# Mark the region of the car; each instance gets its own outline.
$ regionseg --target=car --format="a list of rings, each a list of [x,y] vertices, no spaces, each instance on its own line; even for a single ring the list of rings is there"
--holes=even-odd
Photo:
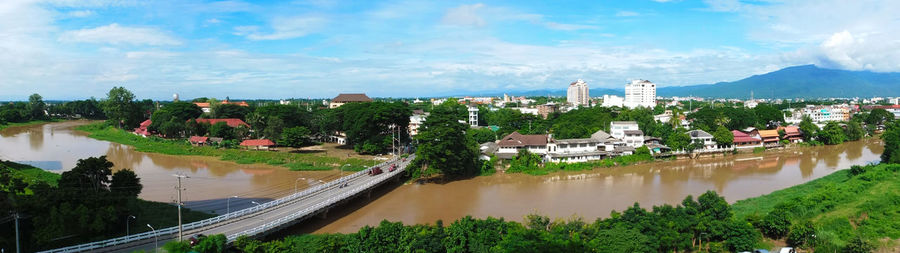
[[[197,235],[192,235],[189,239],[189,243],[192,247],[197,245],[202,240],[208,237],[202,234],[195,234]]]
[[[789,247],[784,247],[780,249],[779,253],[794,253],[796,252],[793,248]]]
[[[408,159],[404,158],[403,157],[402,162],[406,162],[406,160]]]
[[[388,171],[391,172],[395,171],[397,166],[396,164],[392,164],[389,169]]]
[[[371,176],[378,175],[384,172],[383,171],[380,167],[373,167],[373,168],[369,170],[368,174]]]

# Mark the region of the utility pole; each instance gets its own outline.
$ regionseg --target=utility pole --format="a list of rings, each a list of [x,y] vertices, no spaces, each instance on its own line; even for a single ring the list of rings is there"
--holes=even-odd
[[[20,241],[19,228],[19,222],[20,216],[18,212],[16,212],[15,214],[14,212],[15,225],[16,233],[15,237],[16,241],[16,253],[21,253]]]
[[[185,175],[181,175],[175,174],[172,176],[175,176],[178,180],[178,185],[176,189],[178,190],[178,201],[177,205],[178,209],[178,241],[181,241],[183,237],[182,214],[181,210],[183,205],[182,198],[182,189],[183,191],[181,180],[182,182],[182,178],[189,178],[189,177]]]

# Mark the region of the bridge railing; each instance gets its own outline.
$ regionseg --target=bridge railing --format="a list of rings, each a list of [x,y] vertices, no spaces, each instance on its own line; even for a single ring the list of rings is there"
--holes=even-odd
[[[305,189],[305,190],[271,201],[262,204],[203,220],[185,224],[182,225],[184,231],[200,228],[255,213],[314,193],[330,187],[347,180],[358,177],[367,173],[368,169],[364,169],[347,176],[329,182]],[[178,226],[155,230],[157,232],[151,231],[94,242],[54,249],[40,252],[54,253],[61,252],[79,252],[93,250],[153,238],[157,236],[175,234],[178,232]],[[396,158],[382,162],[372,167],[384,166],[397,160]]]
[[[281,217],[272,221],[250,229],[226,236],[229,242],[234,242],[239,236],[253,236],[264,232],[270,229],[284,225],[299,218],[312,214],[321,209],[332,205],[340,201],[353,196],[374,186],[390,178],[394,175],[401,173],[405,170],[409,162],[403,162],[395,172],[388,172],[381,176],[377,180],[373,180],[359,186],[355,187],[350,190],[339,195],[318,203],[312,206],[303,209],[287,216]]]

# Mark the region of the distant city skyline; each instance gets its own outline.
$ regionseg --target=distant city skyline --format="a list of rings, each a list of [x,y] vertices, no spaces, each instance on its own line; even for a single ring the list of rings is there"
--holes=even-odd
[[[564,90],[573,80],[582,79],[594,88],[620,89],[632,79],[647,79],[663,87],[732,81],[790,66],[812,64],[825,68],[900,72],[900,25],[898,1],[786,1],[691,1],[685,0],[532,2],[528,1],[339,1],[319,0],[286,2],[270,1],[5,0],[0,5],[0,100],[25,100],[29,94],[38,93],[48,100],[102,98],[113,86],[124,86],[143,99],[171,100],[173,92],[185,99],[198,97],[237,98],[329,98],[341,93],[365,93],[373,97],[422,97],[541,90]]]

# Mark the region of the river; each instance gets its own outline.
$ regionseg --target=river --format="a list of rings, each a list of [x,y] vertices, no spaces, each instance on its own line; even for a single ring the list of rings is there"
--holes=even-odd
[[[650,163],[580,172],[564,172],[543,176],[516,174],[502,174],[440,184],[406,184],[381,189],[369,200],[364,198],[331,211],[327,219],[315,219],[290,229],[285,233],[305,233],[354,232],[364,225],[375,225],[383,219],[408,223],[433,223],[439,219],[449,222],[467,215],[483,218],[490,216],[518,220],[530,213],[537,213],[556,218],[582,217],[589,221],[608,216],[612,210],[622,210],[637,202],[645,207],[662,204],[678,204],[688,195],[696,196],[708,190],[717,191],[730,202],[761,195],[816,179],[852,165],[878,161],[884,146],[876,138],[839,145],[770,150],[760,154],[746,154]],[[170,203],[176,197],[174,173],[191,176],[185,182],[184,198],[188,207],[208,211],[223,212],[229,196],[240,196],[230,200],[232,209],[250,206],[250,201],[267,201],[293,192],[296,181],[300,189],[340,176],[335,172],[293,172],[281,167],[262,165],[242,165],[207,157],[173,156],[139,152],[128,146],[88,138],[85,133],[71,129],[84,122],[69,122],[9,128],[0,132],[0,159],[17,161],[56,171],[69,170],[81,158],[104,155],[115,164],[114,170],[129,168],[135,170],[145,186],[140,198]]]

